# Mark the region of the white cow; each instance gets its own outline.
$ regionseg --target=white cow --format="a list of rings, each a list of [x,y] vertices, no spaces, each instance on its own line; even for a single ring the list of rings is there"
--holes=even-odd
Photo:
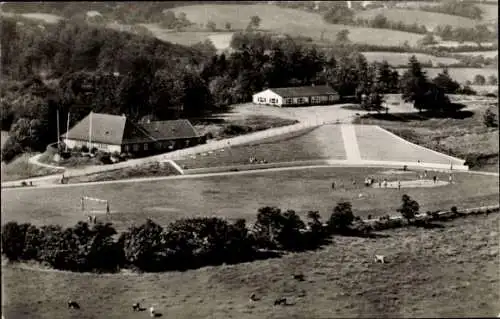
[[[375,255],[375,262],[385,263],[385,256],[381,255]]]

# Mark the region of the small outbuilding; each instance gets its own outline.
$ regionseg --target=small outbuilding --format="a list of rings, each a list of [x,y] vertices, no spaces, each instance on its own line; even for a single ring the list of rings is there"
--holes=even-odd
[[[254,104],[281,106],[302,106],[313,105],[332,104],[338,102],[340,98],[339,94],[329,86],[324,85],[322,86],[307,86],[297,87],[275,88],[270,88],[261,92],[254,94],[252,100]]]

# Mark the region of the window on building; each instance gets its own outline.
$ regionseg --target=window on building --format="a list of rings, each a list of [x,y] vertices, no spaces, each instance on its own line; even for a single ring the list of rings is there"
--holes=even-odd
[[[135,151],[139,151],[139,145],[138,144],[134,144],[133,146],[133,150]]]
[[[187,148],[190,144],[190,140],[186,140],[185,143],[185,144]]]
[[[260,97],[258,99],[259,102],[266,102],[266,98]]]
[[[300,97],[297,99],[297,103],[302,104],[300,103],[304,103],[305,99],[304,101],[304,98]]]
[[[293,104],[293,99],[291,98],[286,98],[285,100],[285,104]]]
[[[146,143],[144,143],[144,149],[145,151],[148,150],[148,144]]]
[[[335,100],[335,95],[329,95],[329,99],[330,101]]]
[[[270,101],[270,103],[274,103],[272,104],[277,103],[277,99],[273,98],[271,98]]]
[[[124,150],[125,152],[129,152],[129,145],[125,145],[124,148]]]
[[[314,103],[320,103],[321,99],[321,97],[319,96],[314,96],[311,98],[311,102]]]

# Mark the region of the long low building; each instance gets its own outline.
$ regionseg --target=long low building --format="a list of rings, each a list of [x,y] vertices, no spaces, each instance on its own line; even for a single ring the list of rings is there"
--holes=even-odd
[[[332,104],[337,102],[340,100],[340,96],[335,90],[328,86],[304,86],[300,87],[274,88],[270,88],[261,92],[254,94],[252,98],[254,104],[281,106],[304,106],[311,105]]]
[[[67,132],[61,136],[65,144],[70,148],[86,146],[90,149],[95,148],[102,151],[112,153],[149,154],[170,151],[205,143],[207,137],[199,135],[189,121],[184,119],[168,121],[155,121],[141,124],[132,122],[124,116],[96,113],[91,113],[74,126]]]

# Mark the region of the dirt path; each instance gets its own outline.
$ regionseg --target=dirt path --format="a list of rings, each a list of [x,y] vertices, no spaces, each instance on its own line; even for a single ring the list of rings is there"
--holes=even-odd
[[[345,150],[346,156],[348,161],[352,161],[357,162],[361,161],[361,157],[354,125],[349,125],[345,124],[341,126],[341,131],[344,143]]]

